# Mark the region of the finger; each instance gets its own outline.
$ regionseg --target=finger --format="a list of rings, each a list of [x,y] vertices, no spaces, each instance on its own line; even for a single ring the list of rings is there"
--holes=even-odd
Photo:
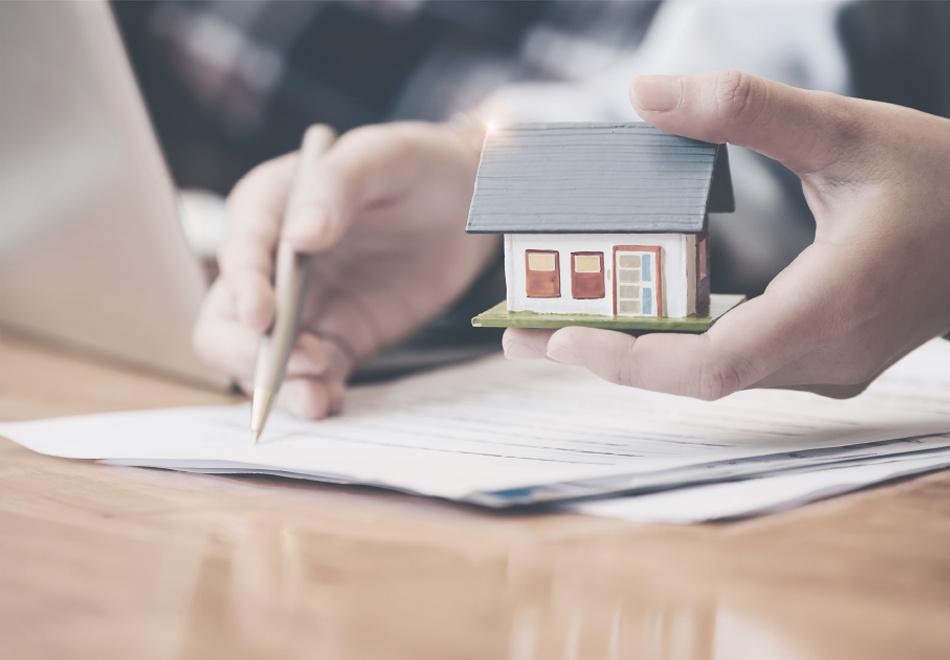
[[[313,419],[317,419],[342,411],[346,389],[346,380],[351,370],[344,354],[332,343],[320,340],[320,344],[324,365],[319,371],[310,371],[294,367],[294,358],[288,365],[287,374],[275,401],[275,405],[298,416]],[[239,386],[246,395],[253,392],[253,374],[247,374],[238,379]]]
[[[309,381],[309,385],[292,386],[291,390],[301,390],[291,394],[292,400],[288,402],[288,409],[295,414],[312,419],[318,419],[340,412],[343,406],[346,388],[346,381],[353,367],[345,350],[341,349],[332,339],[320,337],[320,345],[325,367],[322,372],[316,375],[305,375],[302,380]],[[296,382],[299,378],[292,378],[290,382]],[[317,383],[321,385],[322,389],[317,387]]]
[[[265,163],[254,169],[238,183],[228,198],[228,213],[229,217],[228,236],[223,245],[219,257],[222,276],[233,298],[239,319],[253,330],[263,332],[272,322],[274,310],[274,298],[272,286],[273,257],[296,163],[296,154],[290,154]]]
[[[740,387],[730,384],[708,393],[698,381],[703,349],[701,337],[666,334],[648,335],[637,338],[620,332],[592,328],[568,327],[554,332],[547,346],[547,356],[557,362],[580,366],[606,380],[617,384],[656,391],[708,399],[716,398]]]
[[[313,231],[322,230],[336,222],[329,217],[342,212],[342,204],[347,201],[338,186],[333,186],[325,162],[336,139],[336,133],[332,128],[324,124],[316,124],[306,130],[299,153],[287,204],[281,233],[281,237],[290,241],[298,250],[297,237],[303,227]]]
[[[508,328],[502,338],[502,345],[505,357],[509,359],[534,359],[546,357],[547,344],[554,331],[552,330],[513,328]]]
[[[238,321],[232,319],[219,321],[209,334],[213,338],[209,341],[203,338],[196,341],[196,346],[202,359],[221,371],[242,382],[242,389],[249,394],[253,389],[243,389],[243,381],[252,381],[255,371],[258,351],[260,344],[260,336],[254,334]],[[286,378],[301,376],[322,376],[329,368],[328,357],[321,347],[315,351],[311,348],[304,349],[300,347],[301,340],[308,341],[302,336],[289,356],[286,372]],[[312,337],[315,342],[320,341]]]
[[[284,383],[274,402],[275,407],[305,419],[321,419],[331,415],[338,414],[343,408],[345,396],[345,385],[342,381],[336,380],[327,381],[326,379],[317,377],[296,377],[287,379]],[[243,380],[239,382],[240,387],[246,394],[254,389],[250,381]]]
[[[344,384],[356,366],[354,357],[349,346],[340,345],[333,337],[321,337],[321,348],[324,354],[325,366],[323,377],[331,381],[339,381]]]
[[[321,419],[329,415],[331,411],[331,397],[329,389],[326,384],[320,378],[289,378],[283,384],[274,403],[279,407],[305,419]]]
[[[826,171],[859,146],[861,127],[852,108],[856,101],[833,94],[800,89],[735,71],[720,72],[688,76],[639,76],[631,86],[631,99],[643,118],[659,128],[684,136],[716,143],[730,143],[751,148],[782,163],[799,174]]]
[[[548,344],[547,355],[555,361],[584,366],[605,379],[624,385],[712,400],[750,386],[806,353],[825,333],[823,320],[834,323],[824,312],[823,297],[825,293],[820,286],[811,286],[810,277],[794,281],[795,287],[772,287],[762,295],[739,306],[722,317],[709,331],[702,335],[650,334],[635,338],[624,333],[588,328],[564,328],[553,334]],[[823,276],[823,269],[818,269],[817,277]]]
[[[229,292],[223,278],[219,278],[212,286],[202,306],[193,334],[193,345],[197,354],[207,363],[225,373],[237,378],[252,373],[260,335],[237,319],[234,301]]]
[[[326,372],[331,365],[330,361],[331,357],[328,351],[328,346],[319,338],[308,332],[301,332],[296,339],[294,347],[289,357],[286,372],[288,377],[300,375],[320,375]]]
[[[547,350],[548,357],[554,361],[583,367],[605,380],[621,385],[708,400],[717,399],[737,391],[758,380],[756,371],[735,354],[712,347],[707,335],[696,336],[667,334],[653,334],[635,337],[619,332],[592,328],[568,327],[557,331],[550,339]]]
[[[433,150],[418,148],[432,142],[431,146],[443,148],[432,131],[421,131],[411,123],[382,126],[370,126],[354,130],[341,137],[323,158],[312,164],[307,186],[294,193],[294,204],[282,236],[300,252],[315,252],[325,249],[339,240],[353,220],[360,212],[384,201],[398,197],[420,179],[420,172],[427,162],[423,155]]]
[[[261,336],[237,319],[232,306],[232,302],[220,280],[212,288],[203,307],[194,331],[193,344],[199,356],[214,367],[238,379],[249,379],[253,377]],[[334,354],[335,349],[328,350],[320,339],[305,331],[298,338],[288,360],[287,377],[302,375],[320,375],[330,369],[339,358]]]
[[[339,413],[342,409],[345,396],[345,384],[343,380],[334,376],[324,376],[320,377],[298,377],[286,379],[274,403],[280,408],[305,419],[322,419],[334,414]]]

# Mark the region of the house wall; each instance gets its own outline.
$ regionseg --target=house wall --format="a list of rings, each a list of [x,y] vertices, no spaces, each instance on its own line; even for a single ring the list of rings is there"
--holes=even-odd
[[[692,315],[696,313],[697,305],[698,281],[698,259],[695,257],[686,259],[687,295],[687,313]],[[696,252],[698,243],[696,235],[685,235],[686,243],[686,250],[688,255],[696,255]]]
[[[707,229],[701,234],[696,237],[697,245],[695,249],[696,256],[695,260],[697,273],[696,286],[696,300],[694,313],[700,316],[705,316],[709,314],[710,300],[709,244],[708,237],[708,222]],[[704,269],[704,273],[698,272]]]
[[[692,251],[688,251],[686,234],[506,234],[504,242],[508,310],[512,311],[557,312],[612,315],[614,294],[613,277],[613,247],[620,245],[660,246],[662,257],[662,273],[663,303],[666,317],[681,318],[689,315],[687,265],[691,260],[695,260],[695,240]],[[525,249],[558,250],[560,278],[560,298],[528,298],[526,292]],[[604,299],[576,300],[571,297],[571,252],[596,251],[604,253],[605,276],[605,295]]]

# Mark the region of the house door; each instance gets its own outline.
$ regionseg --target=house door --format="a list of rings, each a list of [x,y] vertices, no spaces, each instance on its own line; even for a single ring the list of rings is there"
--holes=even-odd
[[[645,246],[617,246],[614,250],[614,312],[616,316],[663,316],[660,278],[660,248]]]

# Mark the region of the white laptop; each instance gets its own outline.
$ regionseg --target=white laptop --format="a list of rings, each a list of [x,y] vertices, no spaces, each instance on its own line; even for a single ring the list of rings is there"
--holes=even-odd
[[[82,351],[208,385],[223,386],[227,380],[205,368],[191,349],[191,332],[207,284],[199,264],[187,245],[177,214],[175,193],[109,7],[104,2],[0,2],[0,332],[38,336]]]

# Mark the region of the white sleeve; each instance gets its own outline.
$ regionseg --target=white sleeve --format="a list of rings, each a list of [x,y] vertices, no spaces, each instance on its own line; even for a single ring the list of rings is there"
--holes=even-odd
[[[779,3],[727,0],[672,0],[660,6],[642,43],[635,50],[619,52],[609,63],[598,70],[575,71],[576,78],[572,81],[551,83],[519,83],[502,87],[487,98],[477,109],[479,116],[502,121],[628,120],[635,115],[628,98],[629,83],[634,76],[643,73],[689,74],[722,69],[736,69],[794,85],[840,93],[848,93],[846,61],[836,34],[836,20],[843,1]]]

